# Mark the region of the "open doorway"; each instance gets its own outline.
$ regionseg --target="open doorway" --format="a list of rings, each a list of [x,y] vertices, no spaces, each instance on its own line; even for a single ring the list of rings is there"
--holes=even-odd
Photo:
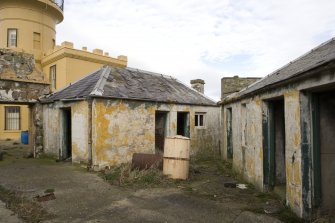
[[[155,150],[156,154],[163,154],[164,152],[164,142],[166,134],[166,130],[167,114],[169,113],[161,111],[156,111],[155,116]]]
[[[227,158],[229,159],[233,159],[233,137],[232,120],[232,108],[227,108],[226,111],[226,125],[227,143]]]
[[[177,135],[181,135],[186,137],[190,137],[190,132],[189,117],[189,113],[187,112],[177,112]]]
[[[64,108],[63,110],[62,108],[63,121],[62,126],[63,124],[63,145],[61,157],[64,160],[69,159],[72,155],[72,136],[71,132],[72,128],[71,123],[71,108]]]
[[[320,208],[323,214],[334,213],[335,209],[335,196],[334,192],[335,184],[335,122],[335,90],[314,94],[312,102],[312,115],[313,119],[312,122],[313,160],[313,205]]]
[[[285,150],[285,118],[284,103],[284,99],[279,99],[277,100],[273,100],[268,102],[268,113],[265,125],[263,129],[263,133],[265,142],[264,149],[264,181],[270,190],[273,190],[285,200],[286,198],[286,173]]]

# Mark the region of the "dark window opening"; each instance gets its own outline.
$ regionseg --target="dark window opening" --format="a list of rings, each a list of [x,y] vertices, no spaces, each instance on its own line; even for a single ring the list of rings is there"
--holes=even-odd
[[[177,135],[185,136],[186,137],[190,137],[189,124],[189,113],[187,112],[177,112]]]
[[[157,154],[163,154],[164,150],[164,144],[166,133],[166,129],[167,115],[168,113],[166,112],[156,111],[155,116],[155,150]]]

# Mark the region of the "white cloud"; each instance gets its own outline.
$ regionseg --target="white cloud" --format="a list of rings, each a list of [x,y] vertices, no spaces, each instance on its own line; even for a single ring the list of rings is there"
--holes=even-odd
[[[65,7],[65,21],[58,26],[58,43],[67,40],[75,42],[76,47],[87,46],[91,48],[100,48],[110,52],[114,56],[122,54],[128,56],[129,66],[151,71],[172,75],[184,82],[189,83],[189,79],[202,78],[206,83],[206,94],[215,99],[219,99],[221,77],[239,74],[241,76],[264,76],[319,44],[335,35],[334,29],[335,19],[333,12],[335,1],[331,0],[284,0],[280,1],[274,0],[186,0],[182,1],[172,0],[101,0],[97,1],[67,0]],[[233,73],[228,67],[234,67]]]

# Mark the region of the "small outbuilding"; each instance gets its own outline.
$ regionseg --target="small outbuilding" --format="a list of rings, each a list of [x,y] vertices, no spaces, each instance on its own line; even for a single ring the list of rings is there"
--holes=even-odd
[[[331,39],[302,56],[246,88],[223,99],[222,104],[223,153],[224,158],[233,160],[233,167],[248,181],[254,184],[260,189],[274,191],[281,195],[289,206],[300,216],[309,219],[319,213],[335,213],[335,195],[334,191],[335,185],[335,39]]]
[[[172,77],[140,70],[128,68],[119,68],[106,66],[61,90],[40,100],[43,107],[44,153],[57,155],[61,159],[71,158],[73,162],[81,162],[88,163],[99,169],[104,167],[117,165],[131,160],[134,153],[162,154],[164,149],[164,140],[166,136],[182,135],[190,138],[191,146],[191,156],[198,153],[207,154],[219,153],[219,137],[220,109],[216,103],[197,91],[185,85]],[[204,84],[203,80],[200,84]]]

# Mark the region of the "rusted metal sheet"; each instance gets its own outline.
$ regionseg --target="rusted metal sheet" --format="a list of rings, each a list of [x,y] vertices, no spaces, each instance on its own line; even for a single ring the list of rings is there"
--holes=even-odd
[[[156,154],[150,154],[138,153],[134,153],[132,159],[132,168],[134,169],[138,169],[142,170],[144,169],[155,168],[162,169],[163,165],[163,159],[162,155]]]

